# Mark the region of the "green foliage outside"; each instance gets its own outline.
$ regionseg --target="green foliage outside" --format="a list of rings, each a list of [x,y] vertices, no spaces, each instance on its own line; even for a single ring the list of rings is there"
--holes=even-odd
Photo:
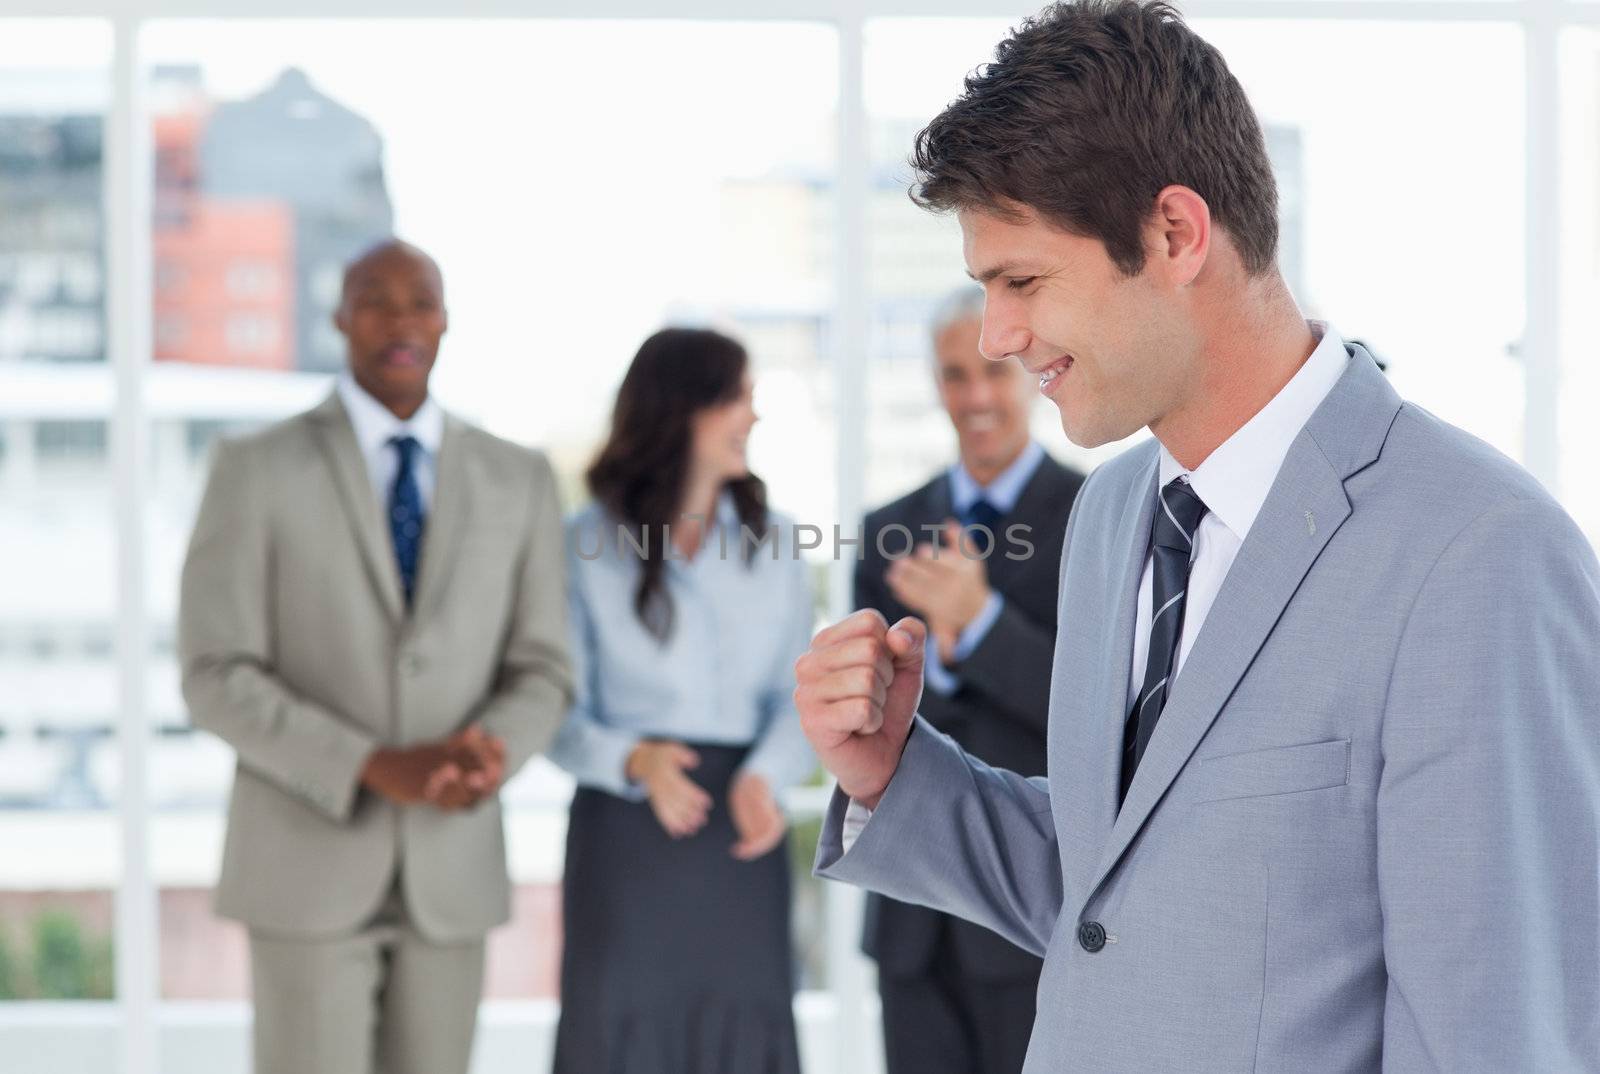
[[[822,823],[820,818],[811,818],[791,824],[788,847],[792,873],[794,906],[793,937],[799,988],[821,988],[826,980],[826,909],[824,903],[823,881],[812,876],[812,863]]]
[[[811,818],[791,824],[789,847],[792,875],[797,882],[810,879],[817,846],[821,831],[822,823],[821,818]]]
[[[109,937],[89,934],[76,916],[62,910],[46,910],[37,914],[27,925],[25,938],[19,938],[14,929],[0,928],[0,1000],[87,1000],[112,998],[114,988],[112,943]]]
[[[20,998],[21,985],[19,966],[9,937],[4,930],[0,930],[0,1001]]]

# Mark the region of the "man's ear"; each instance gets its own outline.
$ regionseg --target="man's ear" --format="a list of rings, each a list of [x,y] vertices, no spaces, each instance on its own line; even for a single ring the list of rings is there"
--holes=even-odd
[[[1212,225],[1209,208],[1204,199],[1192,189],[1181,185],[1170,185],[1158,193],[1150,222],[1147,248],[1169,280],[1177,287],[1189,286],[1199,274],[1209,255],[1212,238]]]
[[[335,308],[331,316],[332,324],[341,335],[348,335],[347,303],[341,299],[340,303]]]
[[[441,315],[442,323],[441,334],[448,332],[449,326],[449,312],[447,307],[441,310]]]

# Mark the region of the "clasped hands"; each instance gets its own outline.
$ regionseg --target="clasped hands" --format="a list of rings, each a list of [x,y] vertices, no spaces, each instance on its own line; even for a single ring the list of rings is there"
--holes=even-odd
[[[923,618],[944,665],[954,662],[956,645],[962,631],[980,614],[989,598],[990,592],[984,560],[975,555],[971,538],[954,519],[946,519],[943,532],[944,548],[927,543],[918,544],[910,555],[894,560],[886,572],[886,581],[896,600]]]
[[[661,827],[674,839],[690,837],[704,828],[714,803],[710,794],[686,774],[700,764],[699,755],[690,747],[673,741],[644,741],[634,748],[626,761],[626,778],[644,787],[650,807]],[[739,839],[730,849],[730,855],[744,862],[765,856],[783,840],[787,822],[765,778],[747,770],[736,776],[729,792],[728,809]]]
[[[361,784],[398,805],[429,805],[447,812],[472,808],[498,791],[505,773],[505,743],[474,723],[445,739],[406,747],[379,747],[369,757],[361,773]]]

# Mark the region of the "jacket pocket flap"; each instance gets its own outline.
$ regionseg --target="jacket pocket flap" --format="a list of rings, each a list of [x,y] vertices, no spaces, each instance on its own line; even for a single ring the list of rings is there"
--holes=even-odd
[[[1349,779],[1350,742],[1347,738],[1195,758],[1185,777],[1184,798],[1194,803],[1232,799],[1286,794],[1346,785]]]

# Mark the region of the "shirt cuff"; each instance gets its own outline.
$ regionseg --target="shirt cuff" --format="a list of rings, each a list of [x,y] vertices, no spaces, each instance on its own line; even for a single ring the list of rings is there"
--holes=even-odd
[[[952,696],[959,688],[962,681],[943,666],[939,653],[937,644],[930,635],[924,650],[924,676],[926,685],[934,692],[942,696]]]
[[[574,712],[561,728],[547,754],[550,760],[571,774],[581,784],[605,791],[632,801],[643,801],[647,796],[644,787],[626,776],[627,762],[634,749],[642,740],[641,736],[607,727]]]
[[[848,853],[871,817],[872,812],[852,798],[842,819],[841,832],[841,843],[844,853]]]
[[[957,663],[969,657],[983,640],[1001,613],[1005,599],[996,591],[991,590],[989,597],[980,611],[959,634],[953,655]]]

